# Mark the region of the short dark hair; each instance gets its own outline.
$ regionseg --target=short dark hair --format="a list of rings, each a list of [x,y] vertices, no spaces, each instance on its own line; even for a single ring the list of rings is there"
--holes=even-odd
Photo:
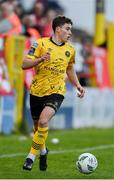
[[[71,19],[68,18],[64,16],[58,16],[54,18],[52,24],[53,31],[55,32],[56,28],[56,27],[64,25],[65,23],[73,25],[71,24],[73,24],[71,20]]]

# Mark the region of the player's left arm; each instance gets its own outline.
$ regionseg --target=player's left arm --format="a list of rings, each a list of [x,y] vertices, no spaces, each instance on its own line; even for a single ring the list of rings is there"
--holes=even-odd
[[[74,69],[73,64],[72,66],[68,66],[66,73],[67,73],[68,78],[73,85],[75,87],[76,87],[79,92],[78,95],[78,97],[82,98],[84,96],[85,92],[84,88],[82,87],[79,81],[76,73]]]

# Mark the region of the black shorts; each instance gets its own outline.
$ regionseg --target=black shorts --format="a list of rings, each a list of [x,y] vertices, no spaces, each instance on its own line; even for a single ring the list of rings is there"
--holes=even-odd
[[[38,120],[41,113],[45,106],[49,106],[52,107],[55,111],[56,113],[59,108],[62,102],[63,102],[64,96],[59,94],[52,94],[47,96],[39,97],[35,96],[31,94],[30,95],[30,107],[31,113],[33,120]]]

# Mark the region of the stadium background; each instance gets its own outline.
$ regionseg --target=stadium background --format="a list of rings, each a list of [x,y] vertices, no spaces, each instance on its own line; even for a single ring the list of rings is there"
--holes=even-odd
[[[114,85],[114,75],[113,71],[114,65],[114,25],[112,19],[114,2],[109,0],[103,1],[88,0],[80,2],[79,0],[75,0],[70,3],[67,1],[34,1],[29,1],[28,5],[25,1],[21,1],[10,0],[6,1],[1,1],[0,50],[0,66],[1,70],[0,79],[0,120],[0,133],[7,134],[20,130],[27,133],[32,132],[32,121],[29,109],[29,103],[28,101],[29,97],[28,90],[29,92],[30,83],[34,75],[34,70],[32,69],[22,72],[21,66],[24,54],[26,54],[32,42],[37,38],[44,36],[51,36],[52,32],[51,25],[51,21],[57,14],[68,15],[74,22],[72,42],[77,51],[76,64],[76,71],[80,80],[81,84],[85,86],[86,90],[86,94],[84,99],[80,100],[76,97],[76,93],[75,91],[67,80],[67,89],[68,89],[65,100],[61,108],[50,124],[50,128],[60,129],[69,128],[92,127],[112,127],[114,124],[114,102],[113,104],[114,93],[113,89]],[[15,16],[13,21],[12,23],[11,16]],[[15,23],[16,22],[18,18],[19,23]],[[8,7],[7,3],[11,3]],[[85,13],[81,13],[83,10]]]
[[[114,178],[113,165],[114,160],[113,151],[114,145],[113,141],[114,137],[114,75],[113,71],[114,67],[114,0],[28,0],[0,0],[0,170],[0,178],[3,179],[38,179],[36,178],[45,179],[79,179],[110,179]],[[32,173],[26,173],[21,170],[24,158],[26,157],[26,153],[29,148],[31,142],[32,122],[29,106],[29,90],[30,84],[34,75],[34,69],[22,71],[21,66],[24,54],[26,54],[32,42],[37,38],[44,36],[49,36],[52,34],[51,25],[51,21],[57,14],[61,14],[71,17],[74,23],[72,42],[77,52],[75,69],[82,85],[85,86],[86,92],[85,96],[82,100],[77,97],[76,91],[66,79],[67,91],[65,100],[60,110],[50,123],[50,131],[47,143],[50,149],[49,158],[49,169],[45,174],[38,171],[37,163],[36,161]],[[97,157],[99,164],[98,169],[92,174],[88,176],[80,174],[75,167],[75,162],[78,156],[81,152],[88,152],[92,153]],[[56,145],[51,142],[54,137],[58,138],[61,141]]]

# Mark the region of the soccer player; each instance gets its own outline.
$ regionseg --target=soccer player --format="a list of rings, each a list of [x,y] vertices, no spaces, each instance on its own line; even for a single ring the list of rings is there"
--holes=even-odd
[[[78,95],[81,99],[83,97],[85,92],[84,88],[80,84],[75,71],[74,70],[73,65],[75,62],[75,51],[73,47],[67,42],[71,36],[72,22],[70,19],[64,16],[56,16],[52,23],[53,32],[53,36],[48,38],[41,38],[34,42],[29,51],[27,56],[24,59],[22,66],[23,69],[26,69],[34,67],[36,72],[36,74],[32,82],[30,90],[30,107],[33,120],[34,124],[35,131],[32,142],[32,146],[23,166],[23,169],[27,170],[31,170],[36,156],[39,150],[40,151],[39,168],[41,171],[45,171],[47,168],[47,158],[48,150],[45,145],[46,139],[48,135],[48,124],[50,119],[52,118],[59,108],[64,98],[65,90],[66,92],[65,83],[65,77],[66,73],[71,82],[77,89],[79,91]]]

